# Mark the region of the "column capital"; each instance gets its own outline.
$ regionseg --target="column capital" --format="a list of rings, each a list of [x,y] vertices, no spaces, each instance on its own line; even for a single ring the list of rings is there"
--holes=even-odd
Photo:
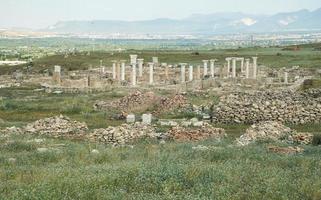
[[[179,65],[184,66],[188,65],[186,64],[188,63],[179,63]]]
[[[202,60],[203,63],[208,63],[210,61],[208,60]]]

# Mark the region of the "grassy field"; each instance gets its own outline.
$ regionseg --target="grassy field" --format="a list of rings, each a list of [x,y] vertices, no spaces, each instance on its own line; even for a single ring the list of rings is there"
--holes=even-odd
[[[265,143],[241,147],[231,146],[232,140],[228,139],[217,141],[210,140],[196,143],[179,143],[169,142],[165,144],[158,144],[152,141],[141,141],[133,147],[112,148],[108,146],[75,141],[56,140],[47,138],[41,143],[35,141],[36,136],[11,136],[0,139],[0,199],[272,199],[278,200],[283,199],[299,200],[306,199],[317,200],[321,199],[321,166],[320,147],[306,146],[304,153],[295,155],[281,155],[268,152]],[[210,148],[204,151],[191,148],[198,145],[204,145]],[[40,152],[36,149],[44,147],[50,149],[45,152]],[[91,153],[93,149],[97,149],[100,153]]]

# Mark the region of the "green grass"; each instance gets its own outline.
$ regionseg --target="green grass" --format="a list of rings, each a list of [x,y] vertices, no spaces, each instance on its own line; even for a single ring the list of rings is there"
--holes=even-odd
[[[321,151],[320,147],[305,147],[306,151],[302,154],[294,155],[281,155],[268,152],[264,144],[240,148],[227,146],[233,142],[229,140],[217,141],[211,140],[195,143],[176,143],[172,142],[161,145],[153,143],[136,144],[133,148],[128,147],[116,148],[88,143],[49,139],[40,144],[28,142],[35,137],[29,136],[12,136],[11,138],[1,139],[0,153],[0,199],[278,199],[320,199],[321,174],[320,167],[321,159],[320,155]],[[66,145],[47,152],[40,153],[36,149],[40,147],[52,147],[62,143]],[[192,147],[199,144],[214,147],[206,151],[193,150]],[[9,163],[8,158],[16,158],[16,163]],[[99,154],[90,153],[94,148],[99,150]]]

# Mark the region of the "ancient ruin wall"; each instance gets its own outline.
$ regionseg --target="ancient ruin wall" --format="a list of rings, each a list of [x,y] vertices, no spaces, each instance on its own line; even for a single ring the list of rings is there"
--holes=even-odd
[[[315,90],[303,91],[261,91],[250,94],[251,93],[236,93],[221,97],[220,102],[214,109],[213,118],[216,123],[242,123],[251,124],[263,121],[278,121],[291,124],[321,123],[321,89],[313,89]]]

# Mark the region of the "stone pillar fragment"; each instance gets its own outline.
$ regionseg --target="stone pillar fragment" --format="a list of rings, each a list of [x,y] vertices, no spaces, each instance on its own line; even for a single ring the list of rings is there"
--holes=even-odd
[[[138,76],[141,77],[143,76],[143,67],[144,59],[137,59],[138,65]]]
[[[245,73],[246,79],[249,79],[250,75],[250,59],[245,59],[245,65],[246,69],[245,67]]]
[[[284,72],[284,83],[287,84],[288,84],[288,72]]]
[[[136,66],[137,62],[137,55],[130,55],[130,63],[131,65],[135,64]]]
[[[117,61],[112,61],[112,78],[115,79],[116,79],[116,67]]]
[[[232,78],[236,78],[236,58],[232,58]]]
[[[203,76],[204,77],[208,75],[208,60],[203,60],[203,68],[204,66],[203,73],[204,71]]]
[[[227,64],[227,72],[226,77],[229,78],[230,76],[230,61],[233,59],[231,58],[226,58]]]
[[[132,86],[136,86],[137,81],[136,72],[136,64],[132,64]]]
[[[185,69],[186,63],[182,63],[180,64],[181,68],[181,83],[185,83]]]
[[[116,74],[117,80],[121,81],[121,66],[119,65],[122,65],[118,62],[116,66],[117,66],[116,70]]]
[[[257,61],[258,57],[252,57],[253,61],[253,78],[256,79],[257,77]]]
[[[216,59],[212,59],[211,61],[210,59],[210,73],[212,78],[215,78],[215,61],[218,61]]]
[[[189,81],[193,81],[193,67],[191,64],[189,67]]]
[[[125,77],[126,63],[124,62],[127,62],[123,60],[122,62],[121,60],[121,81],[125,81]]]
[[[154,66],[154,64],[155,63],[152,62],[148,63],[149,67],[149,84],[151,84],[151,86],[154,82],[154,77],[153,72],[154,68],[153,70]]]

